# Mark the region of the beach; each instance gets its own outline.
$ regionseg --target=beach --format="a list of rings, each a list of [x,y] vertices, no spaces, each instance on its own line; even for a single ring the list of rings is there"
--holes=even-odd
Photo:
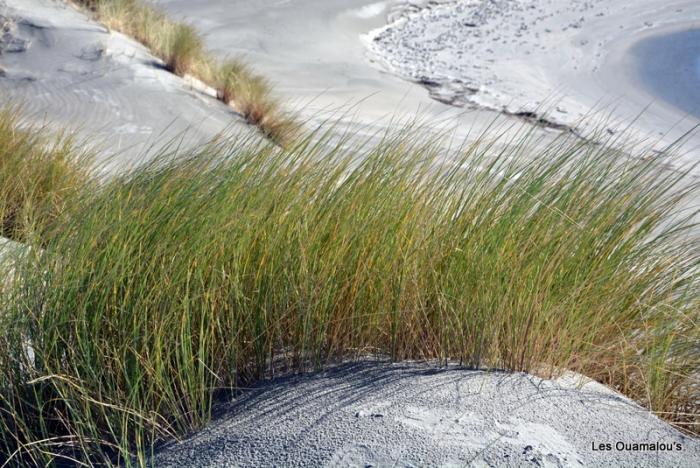
[[[545,140],[554,138],[558,131],[571,129],[585,136],[601,130],[622,131],[660,151],[684,135],[686,154],[677,158],[677,166],[693,161],[700,138],[687,134],[700,120],[677,104],[689,101],[681,97],[697,88],[693,73],[673,74],[664,73],[688,57],[651,50],[654,38],[692,29],[700,13],[696,1],[624,1],[524,2],[326,1],[195,2],[163,0],[151,2],[176,18],[184,19],[201,31],[208,48],[218,57],[242,57],[269,78],[289,110],[296,112],[311,127],[331,118],[361,125],[364,136],[415,116],[436,129],[454,129],[457,138],[477,137],[495,122],[531,122]],[[9,52],[4,54],[4,78],[0,83],[6,93],[22,100],[34,118],[67,123],[104,136],[110,149],[122,153],[121,159],[135,160],[151,143],[173,138],[187,130],[187,141],[202,141],[222,131],[245,131],[245,126],[230,108],[213,99],[215,91],[175,76],[151,65],[160,62],[135,41],[89,21],[85,14],[59,2],[4,0],[4,9],[21,19],[21,24],[8,27]],[[648,56],[658,54],[657,67],[639,65],[655,61]],[[694,43],[686,31],[682,44]]]
[[[660,151],[684,135],[690,153],[679,159],[678,166],[692,161],[700,140],[697,135],[685,136],[700,120],[660,98],[640,77],[634,46],[657,35],[698,26],[700,6],[692,0],[592,1],[427,1],[369,2],[365,1],[229,2],[190,2],[179,0],[153,1],[177,18],[185,18],[205,33],[205,40],[216,54],[246,57],[276,81],[277,89],[295,103],[305,117],[317,121],[352,104],[352,118],[371,125],[387,125],[398,116],[418,113],[435,126],[453,124],[461,135],[477,134],[499,115],[519,117],[555,128],[568,127],[588,135],[600,130],[623,131]],[[693,88],[695,82],[687,81],[675,87],[665,85],[667,91]]]

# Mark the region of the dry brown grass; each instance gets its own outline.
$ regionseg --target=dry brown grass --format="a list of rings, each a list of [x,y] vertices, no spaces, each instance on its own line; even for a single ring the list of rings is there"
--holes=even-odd
[[[248,65],[239,60],[218,61],[207,52],[200,36],[192,26],[185,23],[170,20],[165,14],[149,5],[143,4],[137,0],[77,0],[78,3],[92,11],[98,19],[111,29],[124,33],[145,45],[157,56],[163,60],[167,69],[179,76],[191,75],[207,84],[216,88],[219,98],[239,111],[248,122],[259,127],[265,135],[277,142],[283,144],[291,140],[298,131],[300,127],[288,113],[282,110],[280,102],[272,96],[271,87],[267,79],[253,72]]]
[[[272,138],[287,141],[298,131],[299,127],[295,121],[287,117],[280,111],[281,107],[279,103],[271,94],[271,87],[267,79],[252,72],[249,66],[239,59],[231,59],[219,65],[216,73],[216,86],[221,100],[234,106],[250,122],[260,127],[266,135]]]
[[[168,54],[165,58],[167,68],[172,72],[180,76],[196,71],[196,64],[202,61],[202,57],[204,53],[204,48],[201,39],[193,27],[180,23],[172,27],[171,38],[171,43],[168,49]]]

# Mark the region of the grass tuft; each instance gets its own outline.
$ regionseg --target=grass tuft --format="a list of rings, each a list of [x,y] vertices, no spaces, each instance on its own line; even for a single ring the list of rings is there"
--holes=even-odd
[[[17,106],[6,106],[0,108],[0,236],[19,241],[26,241],[37,235],[41,236],[61,215],[70,199],[76,195],[89,179],[92,157],[88,152],[78,148],[69,136],[63,135],[51,137],[44,131],[28,124],[20,118],[21,108]]]
[[[518,370],[571,369],[612,386],[670,420],[691,429],[698,423],[700,336],[699,240],[692,224],[697,213],[685,209],[698,193],[698,183],[681,172],[663,171],[656,161],[621,158],[618,152],[564,135],[544,148],[525,134],[512,141],[481,139],[455,153],[443,151],[439,140],[411,128],[385,135],[379,143],[358,145],[353,134],[339,145],[326,133],[296,139],[285,148],[244,139],[223,140],[181,154],[164,154],[73,201],[45,241],[43,252],[17,263],[13,290],[3,297],[0,326],[0,456],[40,466],[60,459],[145,465],[156,442],[185,433],[207,422],[216,393],[261,377],[278,362],[294,370],[321,366],[371,349],[396,359],[454,359],[470,366]]]
[[[180,76],[189,74],[216,88],[221,101],[234,106],[248,122],[259,127],[264,134],[280,144],[284,144],[292,140],[301,127],[287,112],[282,110],[280,102],[272,97],[271,87],[266,79],[251,71],[250,67],[240,61],[230,60],[221,63],[213,58],[205,49],[201,37],[193,27],[185,23],[173,21],[157,9],[138,0],[78,0],[78,3],[92,11],[98,19],[110,28],[121,32],[139,41],[165,62],[167,69]]]
[[[166,58],[166,65],[169,70],[178,75],[182,76],[194,70],[195,64],[200,60],[203,55],[203,44],[198,34],[191,26],[179,23],[175,25],[172,32],[172,44],[168,49],[168,55]]]
[[[228,60],[219,66],[217,73],[217,86],[221,100],[232,105],[242,113],[246,120],[260,127],[266,135],[274,140],[284,142],[292,140],[294,135],[298,133],[299,125],[279,111],[280,105],[271,95],[270,91],[271,87],[266,79],[251,72],[249,67],[242,60]]]

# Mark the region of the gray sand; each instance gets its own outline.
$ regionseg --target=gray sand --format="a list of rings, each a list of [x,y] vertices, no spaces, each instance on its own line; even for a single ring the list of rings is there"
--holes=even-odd
[[[171,443],[156,454],[155,465],[160,467],[243,466],[616,466],[696,466],[700,460],[700,441],[685,436],[627,399],[595,383],[578,390],[570,382],[545,380],[525,374],[491,373],[459,369],[441,370],[418,364],[359,363],[343,365],[322,373],[277,379],[246,392],[226,406],[209,427],[181,443]],[[644,444],[664,444],[664,451],[634,445]],[[611,450],[601,450],[601,445],[610,444]]]
[[[65,126],[73,130],[77,129],[107,153],[118,153],[115,164],[128,165],[139,161],[148,145],[183,137],[185,143],[194,143],[209,139],[223,130],[249,133],[254,132],[233,109],[189,85],[182,79],[163,69],[162,63],[136,42],[118,33],[110,33],[103,27],[61,0],[0,0],[0,25],[3,29],[0,39],[0,93],[4,99],[23,104],[25,113],[34,120],[48,122],[58,127]]]

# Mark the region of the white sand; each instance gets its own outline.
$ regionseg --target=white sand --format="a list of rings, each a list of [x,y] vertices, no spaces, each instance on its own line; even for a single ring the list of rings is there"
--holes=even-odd
[[[436,128],[458,127],[458,135],[477,134],[498,117],[500,113],[485,109],[468,109],[455,107],[433,100],[423,88],[380,69],[371,63],[369,52],[361,40],[361,36],[386,24],[386,17],[397,7],[388,1],[358,0],[210,0],[202,1],[180,0],[147,0],[168,12],[171,16],[192,23],[203,35],[207,45],[216,56],[223,57],[242,56],[257,70],[272,80],[276,92],[312,126],[340,113],[347,119],[367,126],[367,133],[385,128],[398,119],[418,117]]]
[[[182,79],[164,70],[161,63],[138,43],[118,33],[110,33],[102,26],[62,1],[52,0],[0,0],[0,24],[4,25],[0,46],[0,92],[3,99],[23,104],[26,115],[37,121],[45,121],[55,126],[81,130],[80,135],[106,151],[102,154],[117,153],[114,167],[136,163],[142,159],[144,150],[150,145],[184,137],[184,143],[196,143],[210,138],[222,130],[254,132],[231,108],[189,85]]]
[[[390,125],[396,115],[416,114],[437,126],[444,122],[459,126],[460,135],[477,134],[500,112],[544,111],[553,122],[580,127],[580,117],[593,115],[587,123],[617,130],[639,117],[630,132],[637,138],[660,140],[655,148],[660,149],[700,122],[663,101],[640,82],[630,49],[643,39],[671,28],[685,28],[697,24],[700,2],[689,0],[489,0],[408,0],[386,1],[356,0],[259,0],[252,2],[245,0],[151,0],[176,17],[187,20],[203,32],[208,45],[219,57],[242,55],[275,82],[277,91],[300,106],[303,118],[315,121],[328,116],[323,111],[357,103],[352,117],[373,127]],[[700,137],[696,135],[684,147],[689,153],[678,164],[697,159]],[[424,80],[429,91],[414,83]]]
[[[397,116],[417,115],[434,126],[458,126],[458,136],[479,134],[504,109],[510,112],[548,110],[551,121],[573,125],[595,105],[626,124],[651,104],[633,126],[639,136],[654,139],[668,133],[661,143],[668,143],[699,122],[657,96],[639,79],[632,50],[649,36],[697,25],[700,3],[692,0],[636,0],[464,1],[277,0],[153,0],[171,14],[194,24],[203,34],[208,46],[220,57],[242,55],[266,76],[271,77],[279,94],[301,110],[301,118],[316,123],[328,117],[331,111],[349,111],[347,118],[369,125],[368,132],[390,125]],[[0,14],[18,23],[10,33],[10,44],[0,40],[2,72],[0,88],[5,96],[23,100],[35,118],[83,127],[87,134],[97,134],[111,150],[125,150],[122,160],[139,160],[144,143],[172,138],[188,127],[191,140],[202,140],[229,126],[243,127],[230,109],[157,66],[159,62],[134,41],[106,30],[59,0],[0,0]],[[696,160],[700,137],[695,136],[685,146],[691,150],[684,161]],[[427,82],[429,91],[400,77]]]
[[[638,58],[632,52],[634,46],[654,35],[664,34],[674,30],[700,27],[700,3],[696,0],[476,0],[446,1],[439,2],[415,1],[408,4],[423,3],[427,8],[407,7],[393,18],[391,23],[368,34],[365,41],[379,63],[388,70],[411,80],[424,83],[436,99],[462,106],[472,104],[513,113],[522,112],[546,113],[547,119],[582,129],[607,117],[620,124],[608,124],[616,129],[639,117],[633,126],[637,136],[653,139],[661,138],[666,145],[700,123],[699,114],[688,116],[685,110],[666,102],[640,80]],[[688,99],[688,90],[700,87],[698,76],[677,72],[695,58],[677,54],[674,61],[657,57],[670,68],[655,68],[652,73],[666,76],[665,91],[679,100]],[[698,49],[689,38],[686,49]],[[696,136],[691,146],[696,150],[700,141]],[[687,157],[696,160],[697,150]]]

